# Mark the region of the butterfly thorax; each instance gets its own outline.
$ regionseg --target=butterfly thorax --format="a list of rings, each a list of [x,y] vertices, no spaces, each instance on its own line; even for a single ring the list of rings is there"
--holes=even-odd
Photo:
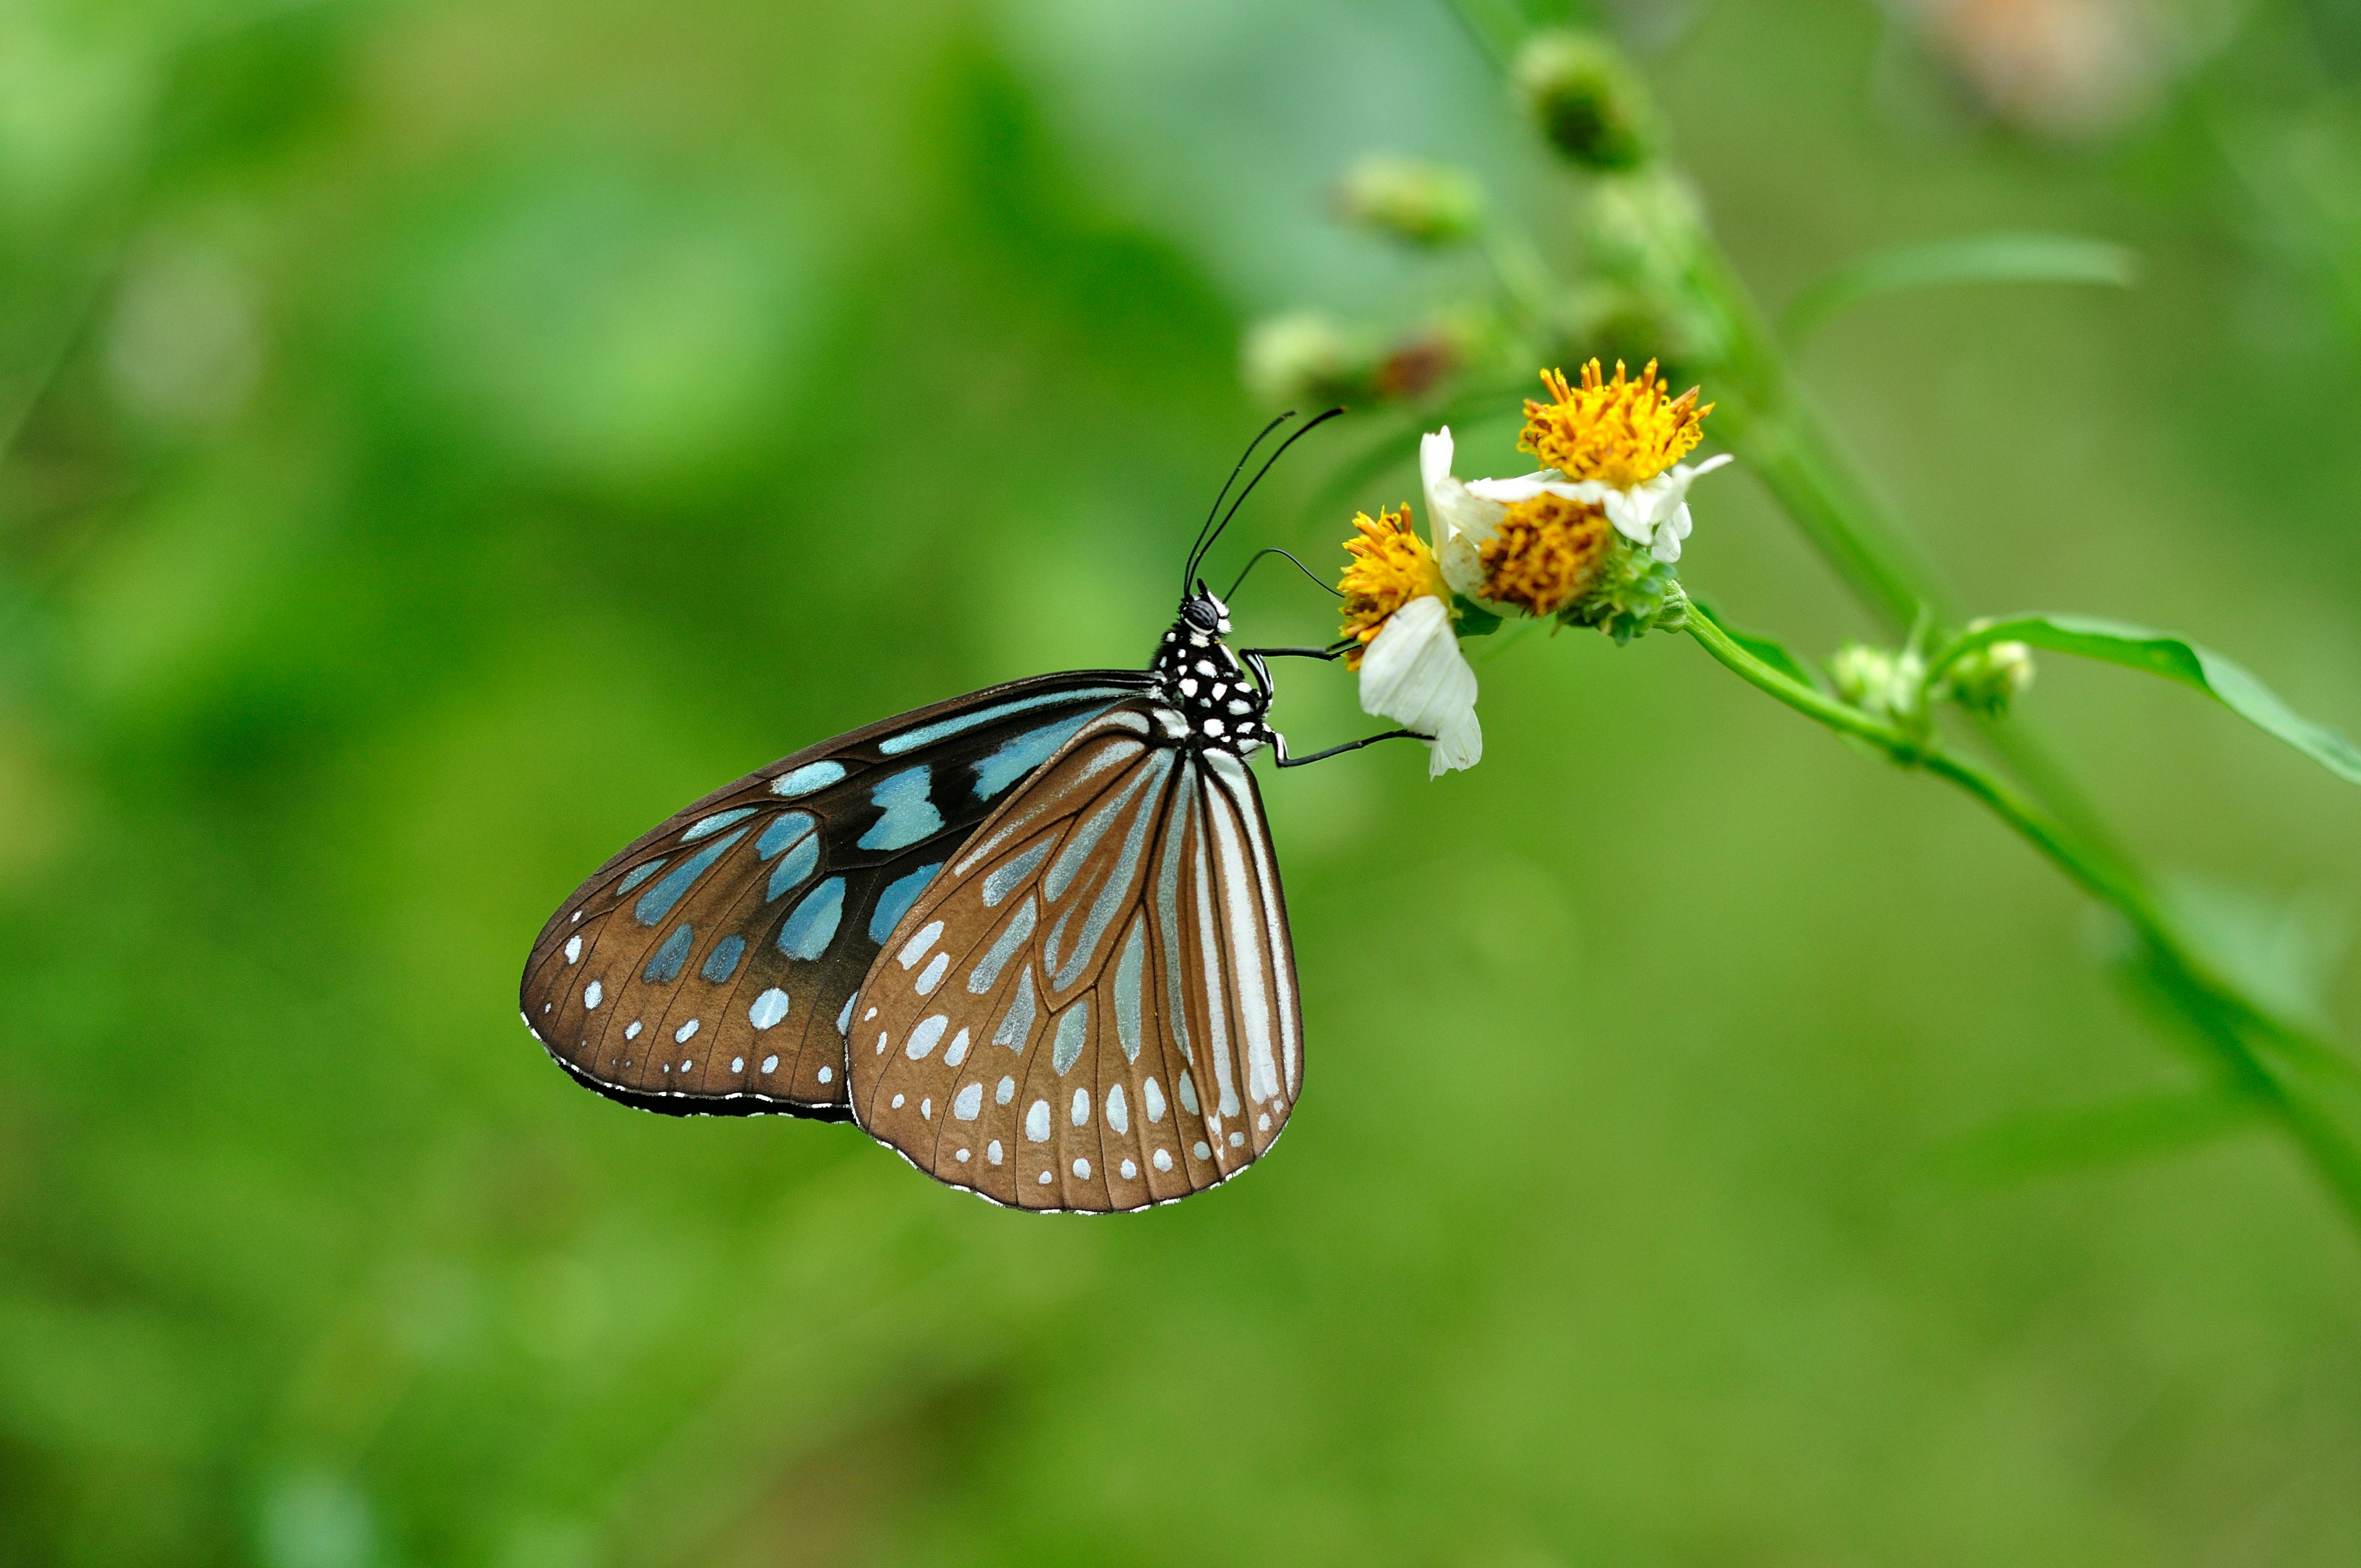
[[[1274,738],[1264,719],[1269,698],[1248,679],[1242,664],[1222,639],[1231,630],[1225,605],[1209,594],[1201,592],[1183,601],[1180,616],[1164,636],[1149,669],[1158,681],[1158,696],[1184,718],[1191,747],[1220,749],[1243,757]]]

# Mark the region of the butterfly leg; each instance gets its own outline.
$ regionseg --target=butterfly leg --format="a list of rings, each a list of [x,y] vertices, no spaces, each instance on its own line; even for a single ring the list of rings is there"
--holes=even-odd
[[[1342,656],[1352,645],[1348,640],[1324,648],[1268,648],[1245,651],[1243,661],[1268,703],[1275,695],[1265,659],[1271,656],[1299,656],[1332,661]],[[1300,757],[1290,756],[1285,737],[1275,729],[1269,730],[1277,767],[1301,766],[1333,757],[1387,740],[1400,738],[1433,740],[1410,729],[1398,729]]]
[[[1275,764],[1280,768],[1305,765],[1360,749],[1390,739],[1403,738],[1430,740],[1433,738],[1405,729],[1398,729],[1301,756],[1290,756],[1288,752],[1284,737],[1273,732]]]
[[[1339,657],[1352,646],[1349,640],[1323,647],[1277,647],[1246,650],[1243,656],[1250,662],[1275,656],[1300,656],[1332,661]]]

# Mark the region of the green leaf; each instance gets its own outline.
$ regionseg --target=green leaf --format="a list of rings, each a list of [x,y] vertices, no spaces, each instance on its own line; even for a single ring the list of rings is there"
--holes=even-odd
[[[1457,636],[1462,640],[1488,636],[1498,630],[1504,619],[1464,596],[1454,594],[1452,602],[1457,616]]]
[[[1792,345],[1802,343],[1833,317],[1864,301],[1880,295],[1926,288],[1994,283],[2062,283],[2128,287],[2137,280],[2141,265],[2136,253],[2112,243],[2073,236],[2000,233],[1889,247],[1864,257],[1806,290],[1789,304],[1783,320],[1784,334]]]
[[[2361,784],[2361,749],[2335,731],[2297,715],[2247,670],[2224,656],[2180,638],[2133,625],[2095,618],[2068,615],[2026,615],[1975,622],[1932,663],[1930,671],[1938,671],[1960,654],[1997,642],[2014,641],[2150,672],[2208,693],[2255,725],[2297,749],[2346,781]]]

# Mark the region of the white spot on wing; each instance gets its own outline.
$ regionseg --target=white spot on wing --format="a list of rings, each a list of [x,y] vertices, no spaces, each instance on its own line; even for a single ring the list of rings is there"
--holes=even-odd
[[[1087,1090],[1078,1088],[1074,1092],[1070,1111],[1070,1120],[1072,1125],[1079,1127],[1087,1124],[1090,1117],[1090,1097]]]
[[[944,929],[944,923],[939,919],[928,924],[911,938],[898,955],[898,961],[906,970],[915,966],[925,955]]]
[[[1162,1091],[1156,1079],[1151,1076],[1146,1080],[1142,1086],[1144,1102],[1147,1109],[1148,1122],[1152,1124],[1160,1124],[1165,1113],[1166,1104]]]
[[[582,946],[580,935],[577,934],[570,937],[565,947],[565,952],[567,962],[571,965],[578,960]]]
[[[1049,1139],[1050,1129],[1050,1113],[1047,1100],[1037,1100],[1027,1110],[1025,1124],[1026,1134],[1030,1142],[1042,1143]]]
[[[1106,1123],[1119,1135],[1127,1134],[1129,1127],[1127,1101],[1122,1085],[1116,1084],[1109,1087],[1104,1096],[1104,1108]]]
[[[916,982],[916,989],[921,996],[930,995],[938,986],[947,971],[950,959],[949,952],[941,952],[935,955]]]
[[[925,1018],[912,1032],[905,1047],[906,1055],[912,1061],[922,1059],[932,1051],[948,1028],[949,1020],[945,1014],[937,1014]]]
[[[958,1091],[952,1102],[953,1115],[961,1121],[974,1121],[981,1113],[983,1088],[981,1082],[970,1082]]]
[[[600,981],[593,980],[586,988],[584,993],[584,1003],[586,1010],[595,1010],[600,1003],[603,999],[603,987]]]

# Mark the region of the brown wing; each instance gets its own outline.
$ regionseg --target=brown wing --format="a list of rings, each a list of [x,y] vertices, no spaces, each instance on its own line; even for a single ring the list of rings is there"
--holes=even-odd
[[[983,819],[1092,717],[1137,694],[1143,675],[1093,671],[1012,683],[883,721],[791,755],[694,803],[615,856],[558,907],[534,944],[520,990],[524,1020],[550,1054],[587,1086],[630,1104],[675,1113],[784,1113],[840,1119],[845,1115],[845,1012],[888,930]]]
[[[982,827],[892,930],[857,1000],[849,1048],[855,1116],[865,1129],[936,1179],[1005,1204],[1045,1210],[1124,1211],[1189,1196],[1236,1175],[1275,1142],[1301,1090],[1301,1018],[1283,899],[1255,784],[1245,763],[1223,751],[1184,749],[1180,718],[1152,704],[1118,706],[1093,721]]]

